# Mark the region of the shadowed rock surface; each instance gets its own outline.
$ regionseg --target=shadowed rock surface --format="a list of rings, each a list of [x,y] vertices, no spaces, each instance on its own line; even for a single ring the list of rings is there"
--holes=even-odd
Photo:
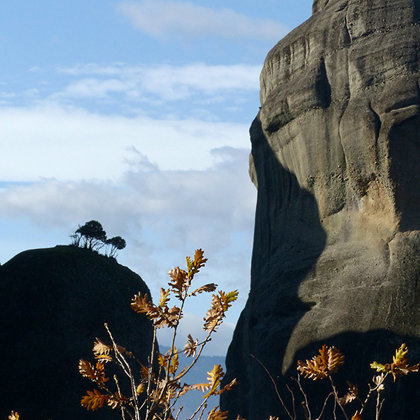
[[[403,341],[407,343],[413,361],[420,361],[420,105],[419,97],[420,0],[315,0],[312,17],[280,41],[268,54],[261,75],[261,109],[250,130],[252,146],[250,175],[258,190],[250,296],[237,326],[227,359],[227,380],[237,377],[241,384],[231,392],[222,395],[222,408],[229,411],[233,420],[237,413],[249,419],[265,419],[270,415],[285,416],[274,394],[272,385],[259,365],[248,356],[252,353],[265,364],[274,378],[294,374],[297,360],[312,357],[323,343],[334,344],[348,356],[341,376],[360,384],[372,375],[368,363],[374,360],[387,362]],[[404,379],[394,388],[397,402],[388,396],[384,408],[384,419],[414,419],[420,411],[420,390],[418,375],[410,379]]]
[[[6,419],[11,410],[18,411],[23,420],[65,420],[112,419],[119,418],[120,413],[105,407],[96,412],[89,412],[79,406],[81,397],[94,388],[93,383],[78,374],[78,359],[83,358],[91,361],[93,342],[96,337],[109,342],[103,323],[107,322],[118,344],[134,352],[144,362],[150,351],[152,336],[152,327],[148,321],[130,309],[130,299],[138,292],[151,294],[146,285],[138,275],[115,261],[91,251],[69,246],[60,246],[54,248],[33,250],[20,253],[0,268],[0,326],[2,391],[0,395],[0,418]],[[125,385],[124,375],[121,371],[118,375],[121,386]]]

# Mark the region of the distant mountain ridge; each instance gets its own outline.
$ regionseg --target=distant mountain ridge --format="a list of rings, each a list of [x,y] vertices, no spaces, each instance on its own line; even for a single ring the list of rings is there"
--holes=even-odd
[[[207,382],[207,372],[211,371],[216,363],[217,364],[221,365],[225,371],[225,356],[205,356],[201,355],[197,362],[188,374],[184,377],[184,382],[190,385],[193,384]],[[180,401],[175,406],[173,413],[176,414],[178,409],[182,406],[183,408],[179,419],[189,418],[192,415],[202,402],[203,400],[204,393],[200,391],[191,391],[181,397]],[[180,369],[190,364],[192,360],[181,353],[179,357],[180,365]],[[211,410],[214,406],[219,405],[218,398],[212,397],[209,401],[209,403],[207,412]],[[160,352],[164,353],[169,350],[169,347],[160,345]]]

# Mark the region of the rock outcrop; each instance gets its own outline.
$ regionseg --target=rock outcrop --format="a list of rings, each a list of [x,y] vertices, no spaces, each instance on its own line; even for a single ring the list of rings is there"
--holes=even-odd
[[[145,363],[150,352],[152,336],[152,327],[148,320],[130,309],[130,299],[138,292],[151,294],[140,276],[113,260],[90,251],[70,246],[60,246],[55,248],[26,251],[18,255],[0,267],[0,343],[2,392],[0,392],[0,418],[6,419],[11,410],[18,411],[22,419],[41,420],[65,420],[116,419],[120,414],[106,407],[96,412],[89,412],[80,406],[81,397],[94,388],[93,384],[78,373],[78,359],[92,360],[92,348],[95,337],[108,341],[103,322],[107,322],[117,342],[133,352]],[[121,373],[119,377],[123,387],[125,379]]]
[[[261,367],[248,355],[253,354],[266,365],[274,378],[296,373],[296,360],[310,358],[323,343],[336,345],[347,355],[343,376],[357,383],[370,377],[369,362],[376,360],[388,361],[401,342],[407,342],[413,359],[420,361],[420,118],[419,80],[420,48],[420,0],[314,0],[312,17],[281,40],[268,54],[261,75],[261,109],[250,130],[252,146],[250,173],[258,191],[250,296],[237,326],[227,359],[227,380],[237,377],[239,386],[222,397],[222,408],[229,410],[232,420],[238,413],[251,420],[265,419],[270,415],[284,415],[270,381]],[[384,418],[414,419],[420,411],[420,386],[417,378],[402,380],[397,389],[397,404],[389,396],[384,407]]]

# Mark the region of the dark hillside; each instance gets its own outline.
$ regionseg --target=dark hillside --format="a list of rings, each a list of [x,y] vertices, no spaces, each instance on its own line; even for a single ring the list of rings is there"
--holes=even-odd
[[[118,418],[120,414],[105,408],[96,413],[89,413],[80,406],[80,399],[87,389],[93,389],[93,384],[79,375],[77,367],[79,358],[92,359],[91,350],[95,336],[107,341],[107,335],[103,325],[106,321],[119,344],[133,351],[144,360],[149,352],[152,334],[152,329],[147,320],[134,313],[130,307],[130,299],[139,291],[150,294],[146,285],[140,277],[126,267],[121,266],[114,260],[83,249],[69,246],[58,246],[54,248],[33,250],[22,252],[0,267],[0,326],[2,391],[0,395],[0,418],[6,418],[11,410],[19,411],[23,420],[73,420]]]

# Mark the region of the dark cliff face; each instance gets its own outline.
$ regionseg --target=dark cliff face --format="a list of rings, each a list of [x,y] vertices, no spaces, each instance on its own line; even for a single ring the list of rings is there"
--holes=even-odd
[[[109,419],[118,417],[118,413],[107,408],[91,413],[80,407],[81,395],[94,388],[92,383],[79,375],[77,366],[80,358],[92,360],[92,348],[95,337],[108,341],[103,323],[107,322],[118,344],[136,353],[144,362],[151,351],[152,327],[146,319],[134,313],[130,307],[130,299],[138,292],[151,294],[139,275],[120,265],[114,260],[80,248],[63,246],[54,248],[25,251],[0,267],[0,326],[2,391],[0,395],[0,418],[6,418],[11,410],[18,411],[23,419],[42,420]],[[123,374],[118,374],[124,383]]]
[[[420,107],[419,90],[420,0],[319,0],[314,2],[312,17],[277,44],[268,54],[261,75],[261,109],[251,128],[252,151],[250,175],[258,190],[250,295],[236,329],[227,359],[227,379],[238,378],[240,386],[222,397],[222,408],[230,411],[232,420],[238,413],[249,419],[265,419],[270,415],[285,415],[274,394],[272,385],[261,368],[249,355],[254,354],[266,365],[274,378],[295,373],[296,360],[310,358],[323,343],[337,345],[347,356],[343,376],[356,383],[365,382],[370,377],[369,362],[377,360],[389,361],[395,349],[403,342],[408,342],[413,360],[420,361],[420,164]],[[420,411],[420,389],[417,377],[397,387],[397,403],[387,396],[383,418],[413,419]]]

